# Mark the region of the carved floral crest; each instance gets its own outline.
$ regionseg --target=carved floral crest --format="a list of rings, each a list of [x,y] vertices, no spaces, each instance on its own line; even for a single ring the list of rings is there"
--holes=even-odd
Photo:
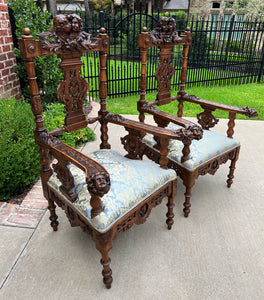
[[[152,37],[153,44],[167,44],[172,43],[179,39],[178,33],[176,31],[176,23],[174,19],[173,18],[162,16],[159,20],[155,29],[150,32],[150,36]]]
[[[53,22],[53,27],[46,32],[37,35],[43,42],[43,48],[47,50],[56,52],[60,50],[79,51],[83,49],[88,50],[93,48],[97,45],[91,40],[91,34],[86,33],[82,29],[82,21],[80,17],[75,14],[67,15],[59,14],[54,17]]]

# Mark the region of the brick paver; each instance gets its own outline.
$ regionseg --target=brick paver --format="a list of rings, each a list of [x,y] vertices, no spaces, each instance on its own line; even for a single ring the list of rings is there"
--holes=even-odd
[[[0,225],[13,226],[22,227],[35,228],[36,227],[47,208],[48,204],[43,195],[40,181],[38,181],[28,193],[25,197],[23,201],[20,205],[11,203],[1,202],[0,209]]]

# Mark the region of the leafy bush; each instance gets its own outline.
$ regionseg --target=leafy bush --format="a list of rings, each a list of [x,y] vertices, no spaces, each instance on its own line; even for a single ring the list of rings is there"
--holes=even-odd
[[[53,103],[49,105],[48,104],[47,108],[43,114],[44,118],[44,125],[47,129],[49,131],[59,127],[62,127],[64,123],[64,116],[65,118],[64,109],[64,105],[60,103]],[[59,139],[63,142],[73,147],[77,147],[86,142],[95,140],[95,135],[93,131],[89,128],[88,127],[69,133],[65,132],[58,136]]]
[[[0,99],[0,132],[1,136],[0,143],[0,164],[1,168],[0,177],[0,200],[7,200],[15,193],[20,192],[28,185],[38,180],[40,163],[39,160],[38,147],[34,140],[33,130],[35,127],[34,119],[29,104],[24,102],[19,102],[13,98],[7,99]]]
[[[35,4],[34,0],[9,0],[8,3],[10,7],[13,11],[16,23],[16,34],[19,39],[23,33],[23,28],[30,28],[32,37],[37,38],[36,34],[47,31],[51,26],[51,14],[46,11],[42,12],[40,8]],[[37,80],[40,90],[42,100],[47,103],[57,101],[57,94],[56,90],[62,74],[59,65],[60,59],[53,55],[42,57],[35,58]],[[14,50],[18,61],[18,74],[21,84],[23,96],[27,99],[29,98],[29,86],[25,67],[21,57],[19,48]]]

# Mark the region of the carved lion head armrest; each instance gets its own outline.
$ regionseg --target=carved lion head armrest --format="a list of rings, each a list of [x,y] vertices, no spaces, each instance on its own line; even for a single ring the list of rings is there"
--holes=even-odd
[[[73,164],[85,172],[87,187],[88,191],[91,195],[90,204],[92,208],[91,213],[92,218],[98,215],[104,210],[101,199],[110,189],[110,175],[104,167],[94,160],[75,149],[63,143],[57,138],[48,134],[47,132],[43,132],[37,139],[38,144],[43,147],[48,149],[56,159],[58,163],[53,164],[53,168],[57,175],[57,177],[62,184],[60,187],[60,192],[66,196],[72,203],[78,198],[74,190],[75,184],[74,179],[68,167],[71,164]]]

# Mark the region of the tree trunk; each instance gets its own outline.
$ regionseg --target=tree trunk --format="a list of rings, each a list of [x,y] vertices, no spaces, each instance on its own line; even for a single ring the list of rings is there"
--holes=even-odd
[[[36,2],[37,6],[41,8],[42,12],[43,10],[43,0],[37,0]]]
[[[114,0],[111,0],[111,12],[113,16],[114,14]]]
[[[90,16],[89,5],[89,0],[84,0],[85,10],[85,31],[88,31],[89,25],[90,27],[89,16],[90,18],[89,14]]]
[[[47,0],[46,2],[47,6],[47,10],[53,15],[51,16],[55,16],[57,12],[57,9],[56,0]]]

